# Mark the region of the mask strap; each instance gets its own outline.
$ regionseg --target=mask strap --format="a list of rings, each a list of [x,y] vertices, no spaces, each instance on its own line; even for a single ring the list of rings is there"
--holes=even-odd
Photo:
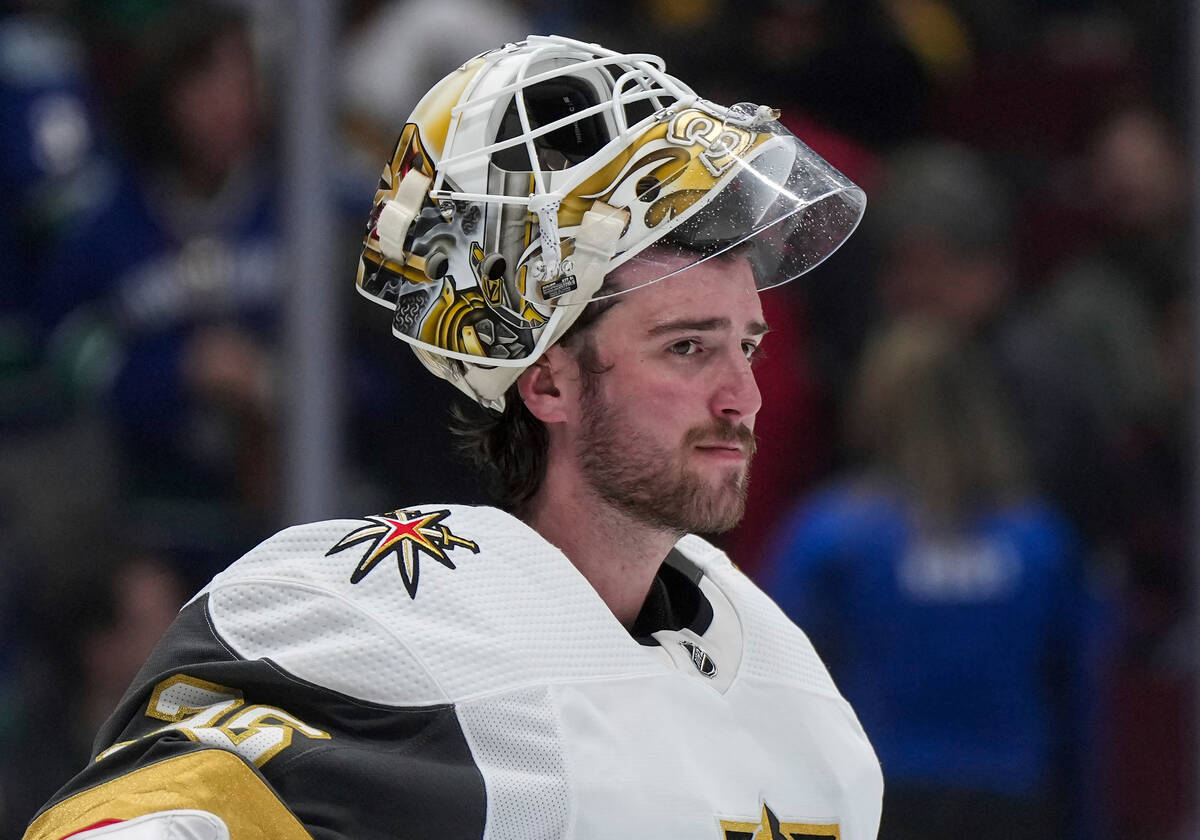
[[[419,212],[431,182],[430,178],[414,167],[406,173],[397,189],[395,197],[384,204],[376,223],[376,234],[379,240],[381,251],[385,257],[403,264],[407,261],[404,246],[409,228]]]

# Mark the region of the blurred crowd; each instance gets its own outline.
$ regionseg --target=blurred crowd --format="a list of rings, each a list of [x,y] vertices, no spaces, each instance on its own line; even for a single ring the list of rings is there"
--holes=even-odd
[[[1196,832],[1188,549],[1195,349],[1186,117],[1187,3],[1177,0],[612,0],[599,17],[584,0],[342,0],[331,81],[336,92],[335,241],[346,294],[377,175],[419,93],[474,53],[528,34],[552,32],[664,57],[669,70],[718,103],[751,101],[781,108],[785,125],[868,191],[868,214],[850,243],[810,275],[762,298],[772,331],[760,369],[762,446],[744,524],[717,539],[810,635],[878,750],[887,783],[881,838],[1176,838]],[[280,152],[291,33],[287,0],[6,0],[0,6],[0,729],[0,834],[17,837],[36,809],[87,760],[92,736],[177,608],[215,572],[285,523],[280,483],[286,364]],[[419,501],[486,502],[483,491],[453,458],[445,421],[453,396],[390,337],[385,315],[353,303],[340,327],[346,478],[336,515],[376,512]]]

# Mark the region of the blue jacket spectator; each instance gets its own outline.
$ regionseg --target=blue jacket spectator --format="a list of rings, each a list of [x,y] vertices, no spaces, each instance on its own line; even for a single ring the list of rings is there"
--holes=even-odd
[[[1063,837],[1089,787],[1081,762],[1095,714],[1087,671],[1097,655],[1089,640],[1097,609],[1082,582],[1082,551],[1070,524],[1024,485],[1020,441],[1013,436],[997,391],[981,358],[934,324],[900,324],[872,347],[863,364],[851,426],[868,460],[860,474],[838,482],[805,500],[781,529],[765,583],[780,605],[810,634],[876,747],[888,784],[880,838]]]
[[[164,549],[199,550],[221,564],[256,537],[254,519],[268,520],[275,506],[275,361],[280,279],[276,264],[278,211],[274,172],[267,150],[267,115],[261,99],[262,85],[247,19],[236,9],[216,2],[175,3],[147,24],[137,44],[133,72],[123,100],[115,104],[126,166],[103,203],[76,225],[59,249],[38,290],[43,317],[53,326],[52,357],[77,394],[102,406],[121,450],[135,519],[151,543]]]

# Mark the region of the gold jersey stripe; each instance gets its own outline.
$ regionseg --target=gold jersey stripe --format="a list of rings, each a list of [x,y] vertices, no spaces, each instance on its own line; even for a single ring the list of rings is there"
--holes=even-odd
[[[158,811],[187,808],[205,810],[222,817],[235,840],[312,840],[311,835],[261,778],[239,757],[225,750],[207,749],[167,759],[137,770],[67,798],[37,818],[25,833],[24,840],[55,840],[106,820],[127,820]]]

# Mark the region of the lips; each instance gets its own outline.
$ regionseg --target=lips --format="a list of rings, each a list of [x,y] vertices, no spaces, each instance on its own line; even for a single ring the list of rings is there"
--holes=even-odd
[[[720,443],[701,443],[695,445],[695,448],[705,450],[720,450],[734,452],[740,454],[744,454],[742,447],[736,444]]]
[[[756,444],[753,433],[744,425],[734,425],[730,423],[716,423],[707,426],[694,428],[685,436],[684,444],[699,450],[715,454],[723,454],[748,459],[755,454]]]
[[[711,456],[744,462],[747,457],[745,452],[740,446],[733,444],[719,443],[721,444],[701,444],[694,447],[697,451]]]

